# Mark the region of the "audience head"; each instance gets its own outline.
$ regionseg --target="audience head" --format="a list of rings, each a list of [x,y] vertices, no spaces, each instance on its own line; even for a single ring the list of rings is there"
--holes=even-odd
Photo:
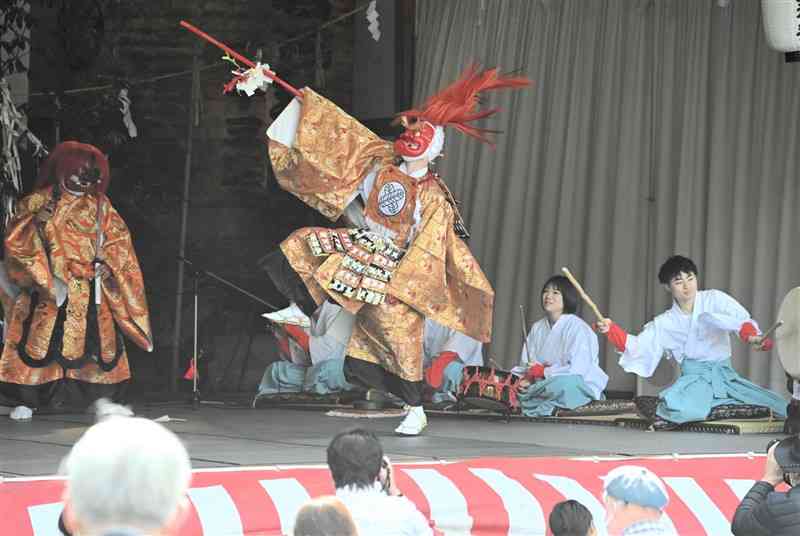
[[[65,519],[73,535],[109,533],[118,530],[148,534],[167,534],[180,516],[191,478],[191,468],[188,453],[178,437],[159,424],[145,418],[110,417],[89,428],[73,447],[62,463],[62,471],[67,477],[65,496]]]
[[[358,488],[364,488],[373,486],[379,476],[382,464],[383,456],[382,446],[377,438],[372,432],[359,428],[354,428],[339,433],[332,440],[327,449],[327,462],[337,489],[352,486]]]
[[[797,486],[800,482],[800,437],[794,435],[783,439],[778,442],[774,449],[773,454],[775,460],[783,472],[784,481],[791,487]]]
[[[556,504],[550,514],[548,524],[553,536],[596,536],[596,531],[590,511],[582,504],[575,500],[568,500]]]
[[[669,498],[667,490],[660,478],[653,472],[643,467],[637,466],[620,466],[609,472],[604,478],[604,499],[606,507],[606,521],[610,534],[615,534],[631,524],[643,521],[656,521],[660,519],[663,511],[668,506]]]
[[[351,515],[344,504],[334,496],[323,496],[309,501],[302,506],[296,517],[293,532],[294,536],[357,536],[357,530]]]

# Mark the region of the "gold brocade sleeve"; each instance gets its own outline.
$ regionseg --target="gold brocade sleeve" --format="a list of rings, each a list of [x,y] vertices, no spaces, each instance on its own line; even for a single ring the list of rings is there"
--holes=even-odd
[[[55,299],[53,276],[45,247],[37,231],[36,215],[49,199],[51,188],[47,188],[33,193],[19,202],[16,213],[8,225],[4,242],[6,267],[10,280],[19,287],[26,288],[36,287],[44,291],[51,299]]]
[[[127,337],[144,350],[153,351],[153,340],[143,278],[129,231],[124,221],[105,196],[103,201],[105,239],[102,248],[104,259],[114,277],[103,280],[103,296],[107,301],[117,325]]]
[[[308,88],[304,88],[301,115],[293,147],[288,147],[274,140],[269,140],[269,154],[277,180],[281,187],[333,221],[340,217],[364,178],[375,165],[389,163],[393,157],[392,144],[382,139],[330,101]]]
[[[453,209],[441,193],[428,190],[420,195],[424,207],[419,232],[410,245],[394,274],[390,284],[389,294],[398,298],[428,318],[483,342],[487,342],[491,339],[494,290],[467,246],[453,231]]]

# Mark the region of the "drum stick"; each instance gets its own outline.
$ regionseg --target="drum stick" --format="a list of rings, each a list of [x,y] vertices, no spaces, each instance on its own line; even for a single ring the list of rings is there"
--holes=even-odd
[[[596,305],[584,290],[580,284],[571,273],[568,268],[562,266],[562,271],[570,282],[571,282],[578,292],[583,300],[588,304],[593,311],[596,316],[598,320],[604,320],[605,318],[601,313]]]
[[[525,349],[529,365],[531,365],[531,358],[529,348],[527,344],[527,324],[525,316],[524,309],[522,304],[520,304],[521,323],[523,338],[523,345]]]
[[[783,325],[783,321],[778,320],[780,321],[775,322],[771,327],[759,336],[763,339],[761,340],[765,339],[776,330]]]

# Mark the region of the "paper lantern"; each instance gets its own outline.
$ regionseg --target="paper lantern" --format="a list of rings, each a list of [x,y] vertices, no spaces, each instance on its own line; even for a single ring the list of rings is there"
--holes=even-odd
[[[762,0],[761,4],[762,10],[762,16],[766,38],[770,48],[786,53],[786,62],[795,62],[800,61],[800,0]]]

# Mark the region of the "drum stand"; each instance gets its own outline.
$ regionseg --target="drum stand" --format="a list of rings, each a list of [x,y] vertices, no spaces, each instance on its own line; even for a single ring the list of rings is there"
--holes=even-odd
[[[201,278],[207,276],[244,295],[274,310],[279,310],[275,306],[229,281],[210,271],[202,269],[185,257],[178,257],[178,260],[184,263],[191,273],[193,280],[193,343],[192,366],[194,372],[192,382],[192,405],[193,409],[197,410],[202,402],[198,381],[199,376],[198,361],[198,316],[199,294],[199,282]]]
[[[193,279],[193,343],[192,366],[194,373],[192,376],[192,407],[195,411],[199,408],[200,400],[200,394],[198,384],[199,376],[198,361],[198,309],[199,287],[199,281],[204,272],[195,270],[191,264],[187,262],[191,271]]]

